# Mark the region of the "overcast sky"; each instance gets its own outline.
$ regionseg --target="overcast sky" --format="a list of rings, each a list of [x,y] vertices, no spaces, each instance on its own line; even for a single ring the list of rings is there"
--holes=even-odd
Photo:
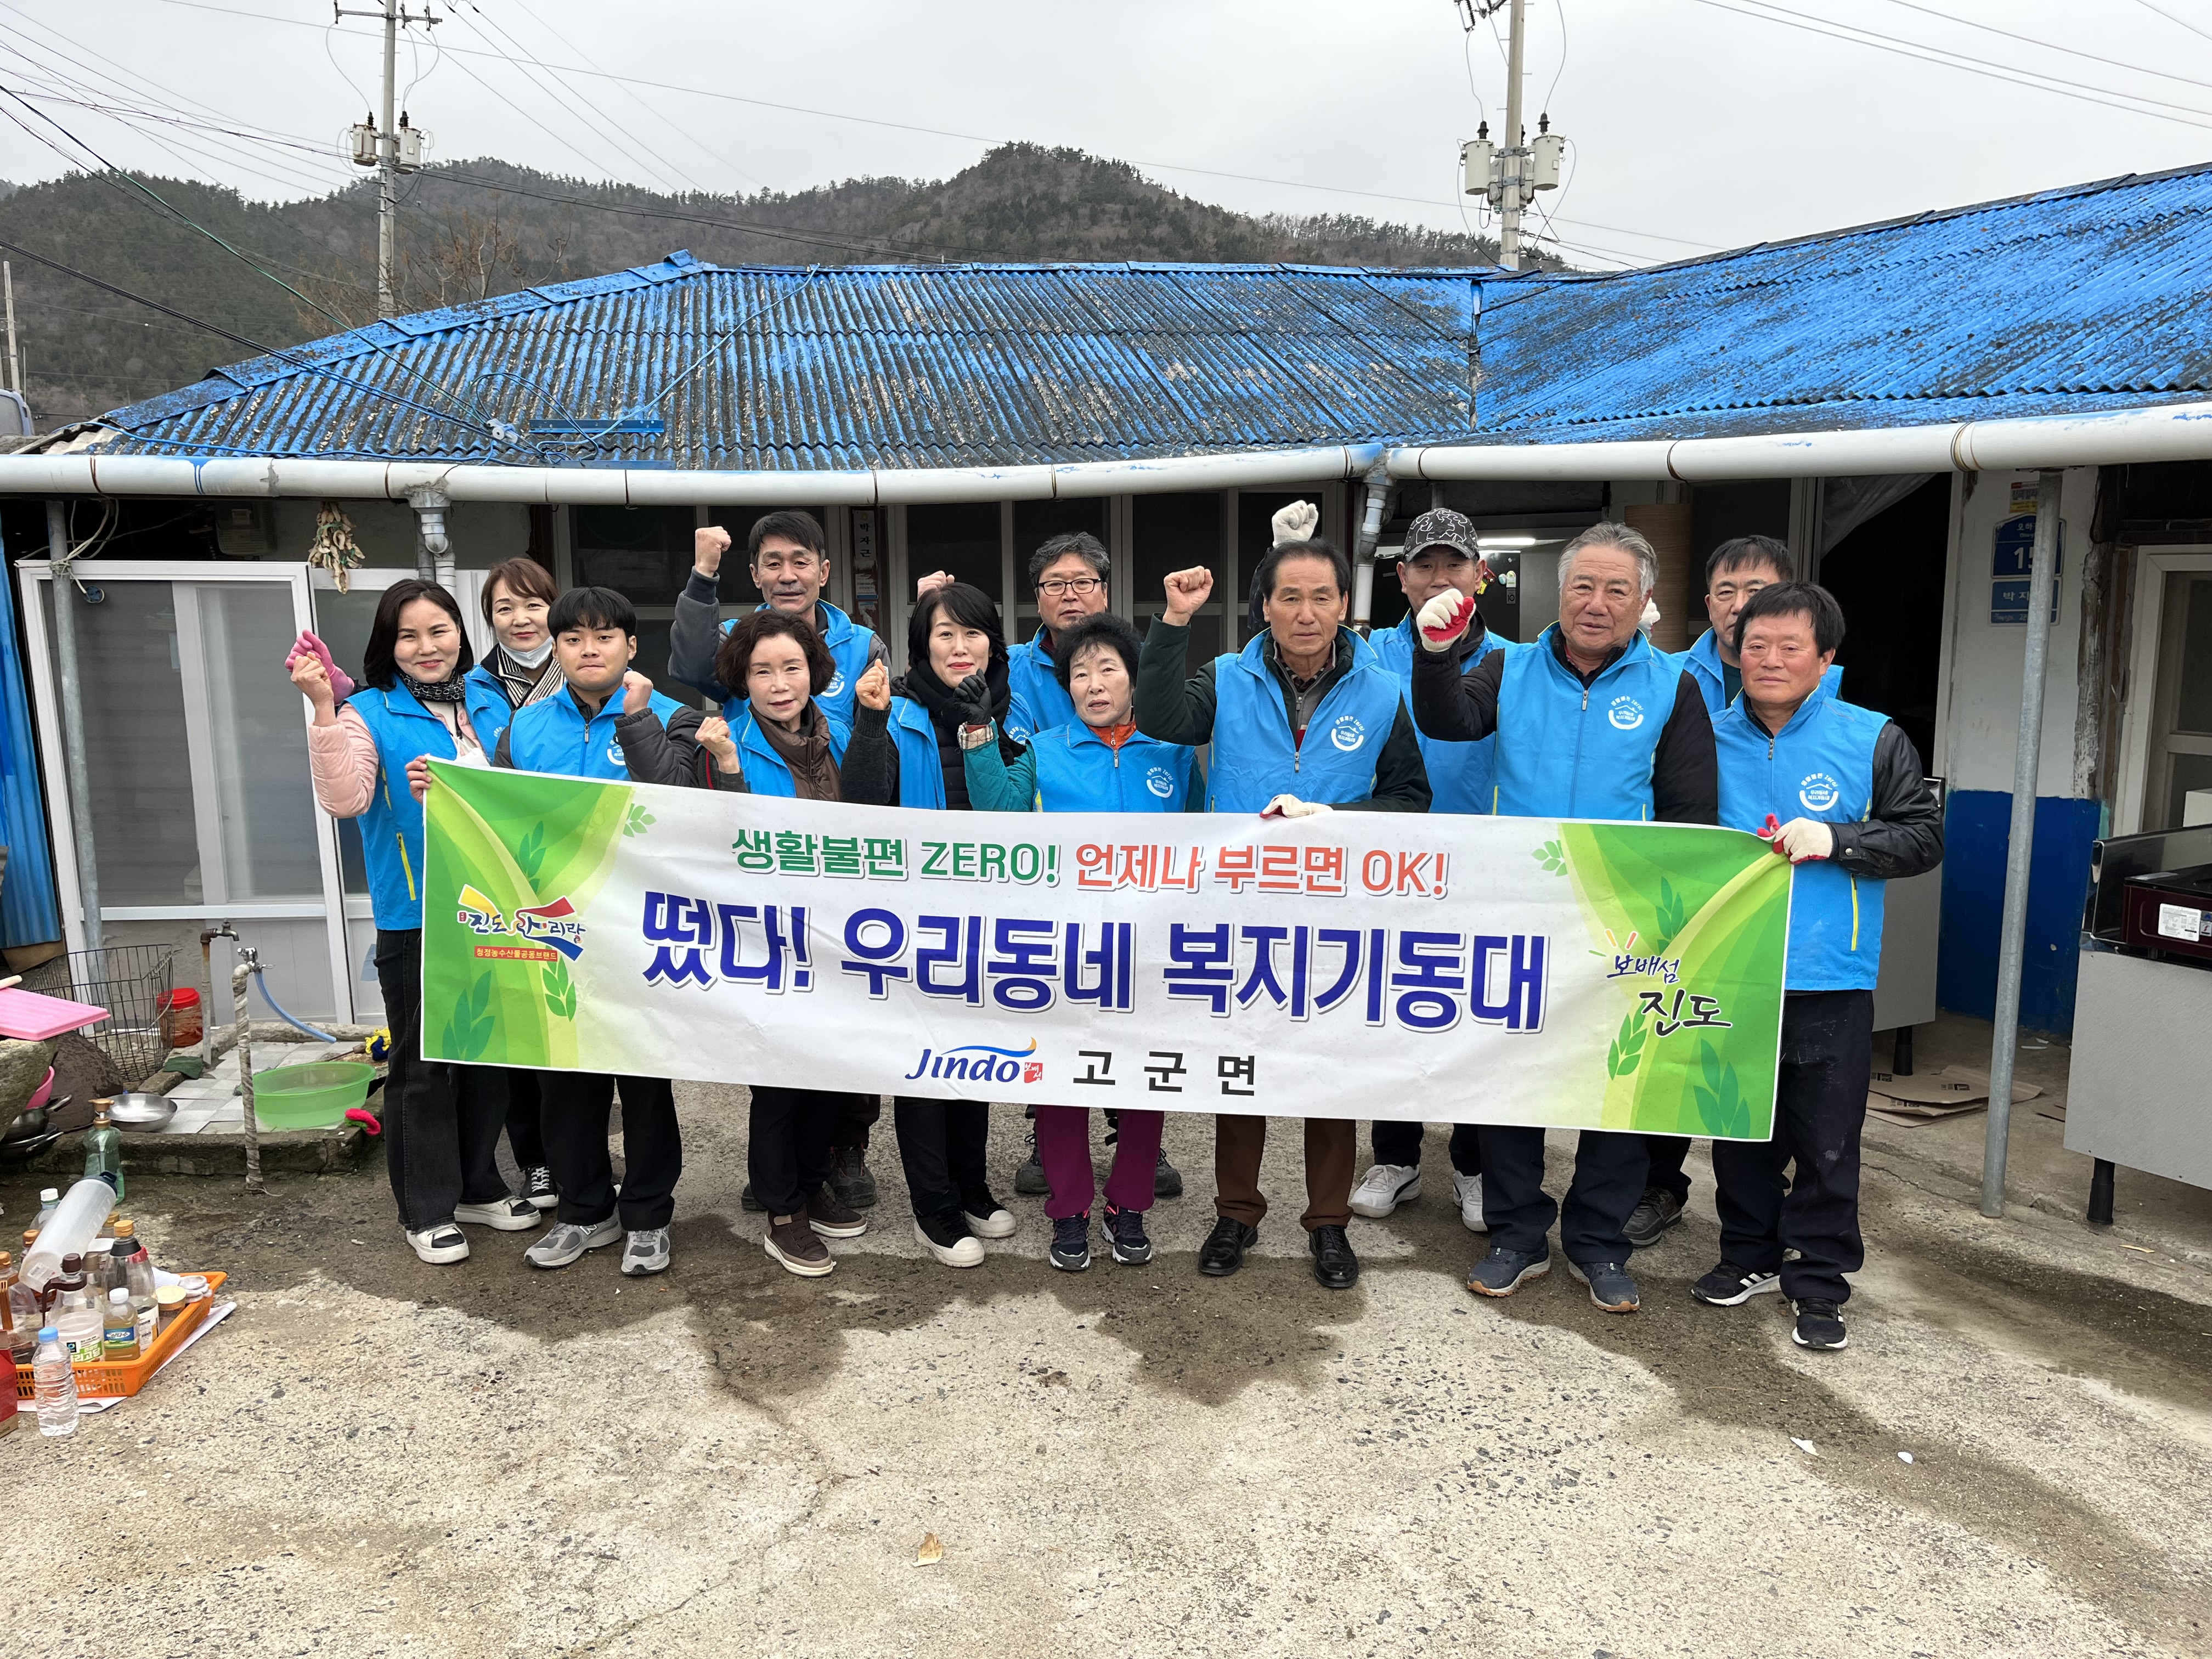
[[[1346,211],[1455,228],[1482,222],[1456,198],[1457,149],[1485,112],[1502,129],[1505,66],[1489,26],[1469,38],[1449,0],[1121,0],[1082,6],[997,0],[764,4],[728,0],[429,0],[447,22],[408,32],[399,59],[407,105],[443,160],[490,155],[554,172],[682,190],[795,190],[861,173],[945,177],[1005,138],[1067,145],[1128,161],[1176,191],[1249,211]],[[2212,157],[2212,0],[1528,0],[1528,100],[1572,142],[1567,188],[1543,198],[1570,258],[1590,265],[1649,262]],[[36,106],[107,160],[131,169],[216,179],[260,200],[323,193],[354,174],[335,152],[347,124],[364,113],[377,79],[381,27],[359,18],[331,29],[328,0],[98,0],[96,6],[0,0],[0,86],[50,96]],[[53,178],[69,164],[18,126],[0,122],[0,179]],[[122,83],[137,108],[289,137],[305,149],[50,100],[116,104]],[[56,130],[1,98],[11,113],[66,150]],[[556,75],[520,64],[523,58],[604,73]]]

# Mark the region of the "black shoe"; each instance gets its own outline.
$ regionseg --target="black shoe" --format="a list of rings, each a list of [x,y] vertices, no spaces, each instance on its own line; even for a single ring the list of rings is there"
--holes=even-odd
[[[1257,1226],[1250,1226],[1227,1217],[1220,1217],[1201,1247],[1199,1261],[1200,1272],[1207,1276],[1224,1277],[1234,1274],[1242,1266],[1245,1251],[1256,1243],[1258,1233]]]
[[[521,1195],[541,1211],[552,1209],[557,1206],[558,1194],[550,1168],[540,1166],[524,1170],[524,1189]]]
[[[1076,1216],[1055,1218],[1054,1222],[1054,1237],[1048,1251],[1048,1259],[1053,1267],[1069,1272],[1080,1272],[1087,1269],[1091,1262],[1088,1239],[1091,1220],[1088,1212]]]
[[[1025,1161],[1018,1167],[1014,1182],[1015,1190],[1018,1195],[1039,1196],[1049,1194],[1049,1184],[1042,1165],[1037,1148],[1036,1133],[1033,1127],[1028,1133],[1028,1151]]]
[[[1756,1295],[1778,1289],[1778,1272],[1744,1267],[1723,1261],[1694,1283],[1690,1291],[1694,1298],[1712,1306],[1739,1306]]]
[[[1348,1289],[1357,1283],[1359,1273],[1359,1263],[1343,1226],[1326,1225],[1314,1229],[1309,1238],[1316,1279],[1324,1287],[1334,1290]]]
[[[1654,1188],[1647,1188],[1628,1219],[1624,1229],[1628,1243],[1637,1249],[1647,1249],[1656,1243],[1666,1231],[1684,1220],[1684,1203],[1668,1190]]]
[[[1155,1198],[1176,1198],[1182,1196],[1184,1189],[1183,1180],[1178,1170],[1168,1159],[1163,1147],[1157,1159],[1154,1179]]]
[[[744,1211],[758,1213],[766,1213],[766,1207],[756,1195],[752,1183],[749,1180],[741,1190],[740,1198],[741,1207]]]
[[[876,1177],[866,1164],[863,1147],[833,1150],[830,1184],[834,1196],[846,1207],[857,1210],[872,1207],[878,1201]]]
[[[1792,1335],[1796,1346],[1815,1350],[1840,1350],[1847,1346],[1849,1338],[1838,1304],[1826,1300],[1802,1299],[1796,1304],[1796,1319]]]
[[[1104,1229],[1109,1239],[1114,1261],[1123,1265],[1144,1265],[1152,1260],[1153,1246],[1145,1231],[1143,1212],[1119,1208],[1109,1201],[1104,1209]]]

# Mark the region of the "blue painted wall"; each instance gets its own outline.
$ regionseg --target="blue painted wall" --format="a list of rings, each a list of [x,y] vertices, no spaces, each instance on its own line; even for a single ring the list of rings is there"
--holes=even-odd
[[[1984,1019],[1993,1018],[2012,798],[2008,791],[1954,790],[1947,810],[1938,1000],[1942,1007]],[[2101,835],[2103,807],[2100,801],[2040,796],[2036,803],[2020,1019],[2022,1028],[2065,1036],[2072,1031],[2081,921],[2088,889],[2090,844]]]

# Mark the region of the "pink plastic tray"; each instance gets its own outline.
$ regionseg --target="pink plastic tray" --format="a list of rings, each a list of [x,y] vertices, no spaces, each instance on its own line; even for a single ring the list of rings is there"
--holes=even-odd
[[[26,1040],[42,1041],[98,1023],[108,1018],[108,1009],[15,988],[0,990],[0,1036]]]

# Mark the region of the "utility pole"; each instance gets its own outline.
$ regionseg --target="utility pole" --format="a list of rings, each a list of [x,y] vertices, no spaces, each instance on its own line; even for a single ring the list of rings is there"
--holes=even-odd
[[[1479,129],[1478,139],[1462,146],[1463,194],[1484,196],[1500,215],[1500,264],[1510,270],[1521,268],[1523,214],[1537,191],[1558,188],[1565,137],[1549,131],[1547,114],[1540,119],[1540,133],[1532,146],[1522,125],[1526,0],[1455,0],[1465,28],[1471,33],[1502,9],[1509,10],[1508,76],[1504,146],[1492,143],[1486,121]]]
[[[410,126],[405,112],[398,112],[395,121],[397,42],[401,26],[417,22],[432,28],[441,20],[426,8],[420,15],[405,11],[403,0],[383,0],[380,10],[348,10],[333,2],[334,21],[349,15],[378,19],[384,23],[380,121],[374,118],[352,128],[353,159],[357,165],[374,167],[378,173],[378,306],[380,317],[390,318],[398,311],[395,272],[397,176],[418,170],[422,160],[422,134]]]
[[[17,340],[12,285],[12,267],[6,262],[0,262],[0,290],[4,290],[5,327],[9,378],[9,390],[21,395],[23,391],[23,375]]]

